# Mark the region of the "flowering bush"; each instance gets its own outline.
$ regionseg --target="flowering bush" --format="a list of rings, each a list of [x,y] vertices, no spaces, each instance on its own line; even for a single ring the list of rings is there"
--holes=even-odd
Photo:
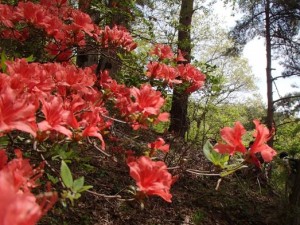
[[[185,92],[190,93],[200,89],[203,85],[206,77],[197,69],[189,63],[185,63],[187,60],[183,56],[180,50],[178,50],[178,56],[174,58],[174,54],[169,46],[159,44],[155,46],[151,53],[159,57],[159,62],[152,62],[148,63],[146,75],[151,78],[161,80],[165,83],[172,87],[176,84],[186,84],[187,88],[186,88]],[[174,65],[168,65],[163,62],[166,60],[172,60],[170,61],[177,64]]]
[[[43,164],[34,169],[32,167],[29,163],[29,160],[23,159],[21,151],[17,148],[15,151],[17,158],[8,162],[8,158],[4,149],[0,150],[0,197],[1,201],[0,206],[0,223],[4,225],[33,225],[50,209],[57,199],[57,194],[53,192],[49,192],[38,197],[34,196],[31,191],[34,188],[38,187],[37,179],[41,177],[43,173]]]
[[[115,120],[106,107],[108,102],[112,103],[118,112],[119,117],[131,125],[133,129],[147,128],[153,124],[168,121],[169,114],[160,111],[165,101],[160,92],[155,90],[150,84],[143,84],[139,87],[126,87],[110,77],[108,71],[102,71],[99,81],[95,74],[95,67],[78,68],[72,64],[71,59],[78,49],[85,47],[87,36],[96,47],[113,49],[121,48],[129,52],[136,48],[136,44],[125,28],[116,26],[102,29],[95,25],[89,15],[72,7],[64,0],[51,1],[47,0],[42,0],[38,2],[20,1],[15,5],[0,4],[0,36],[2,40],[9,39],[24,43],[37,36],[42,40],[44,51],[41,61],[46,60],[53,60],[58,62],[39,63],[16,57],[12,60],[7,59],[2,52],[2,66],[0,76],[0,136],[8,135],[14,130],[29,134],[35,143],[40,144],[48,140],[64,142],[69,141],[83,141],[88,137],[95,137],[99,139],[101,151],[106,149],[106,142],[102,135],[108,131]],[[21,152],[17,150],[18,159],[7,164],[7,156],[1,151],[1,181],[8,184],[2,193],[7,193],[7,201],[24,202],[31,210],[24,208],[25,212],[31,212],[23,218],[26,224],[33,224],[43,215],[43,210],[39,206],[34,195],[30,193],[31,188],[35,187],[35,181],[28,180],[33,171],[27,161],[22,159]],[[128,164],[130,168],[130,174],[136,180],[140,191],[147,195],[157,194],[169,202],[172,196],[169,192],[173,177],[167,171],[166,165],[162,162],[153,161],[149,158],[141,156]],[[188,81],[190,89],[200,88],[206,77],[189,64],[178,67],[165,65],[163,60],[167,59],[177,62],[170,47],[163,45],[156,45],[151,53],[158,56],[159,62],[152,62],[160,66],[159,72],[155,72],[150,69],[145,73],[152,78],[162,80],[171,86]],[[148,146],[153,150],[168,151],[169,147],[161,138]],[[17,161],[27,169],[17,179],[19,183],[11,183]],[[68,180],[68,175],[62,175],[64,182]],[[0,218],[10,221],[3,213]],[[41,172],[33,177],[40,178]],[[178,58],[184,60],[180,52]],[[166,69],[170,69],[169,75],[166,74]],[[1,201],[2,208],[5,201]],[[13,224],[18,224],[17,219]]]
[[[125,28],[117,26],[101,28],[94,24],[90,16],[68,5],[66,0],[42,0],[38,2],[20,1],[15,5],[0,4],[0,40],[10,39],[22,44],[37,39],[42,47],[41,58],[31,59],[15,57],[20,53],[10,51],[10,60],[2,53],[0,73],[0,137],[15,135],[28,138],[36,151],[39,145],[46,149],[54,143],[58,145],[83,142],[87,145],[94,147],[105,155],[108,141],[116,140],[112,132],[115,121],[127,123],[135,130],[148,128],[155,124],[168,121],[170,114],[161,111],[165,101],[161,93],[148,83],[135,87],[129,87],[114,80],[107,71],[102,71],[98,77],[95,73],[95,66],[79,68],[73,64],[72,58],[78,50],[86,47],[87,39],[92,42],[95,48],[115,50],[119,48],[127,52],[133,51],[137,46],[130,34]],[[36,223],[52,206],[59,196],[48,187],[46,193],[36,196],[31,192],[39,187],[37,180],[42,177],[44,163],[34,169],[22,155],[21,150],[15,150],[17,158],[9,161],[5,151],[0,149],[0,224],[32,225]],[[136,198],[143,198],[148,195],[156,195],[171,203],[170,189],[175,179],[168,171],[165,163],[151,158],[159,150],[166,154],[170,148],[161,137],[147,146],[140,156],[135,156],[129,151],[120,151],[126,157],[131,176],[136,182],[137,187]],[[187,62],[180,50],[176,56],[168,45],[156,45],[150,53],[154,60],[148,63],[145,75],[151,81],[152,79],[162,81],[165,86],[181,85],[188,94],[203,87],[205,76],[199,70]],[[221,143],[214,147],[218,152],[233,154],[238,151],[245,155],[246,161],[257,162],[256,154],[260,153],[266,162],[270,161],[275,154],[274,150],[265,145],[270,133],[256,120],[255,142],[248,151],[242,143],[241,138],[245,131],[238,121],[234,128],[224,128],[221,135],[226,144]],[[85,186],[83,177],[73,180],[72,174],[66,163],[62,160],[60,177],[63,188],[60,198],[67,198],[72,201],[80,197],[80,193],[91,186]]]
[[[156,162],[147,157],[143,156],[138,158],[132,159],[129,160],[128,165],[130,169],[130,176],[135,180],[138,187],[138,192],[140,192],[144,195],[157,195],[163,198],[166,202],[171,202],[172,195],[170,193],[170,189],[173,182],[172,175],[167,171],[167,167],[164,162],[160,161]],[[141,197],[140,193],[138,196]]]
[[[266,142],[272,137],[272,133],[263,125],[257,120],[253,120],[256,129],[252,136],[256,139],[250,143],[249,147],[245,147],[245,146],[242,142],[242,136],[247,132],[243,126],[240,122],[236,122],[234,128],[226,127],[221,130],[221,138],[227,143],[219,143],[214,146],[215,150],[222,154],[227,153],[233,156],[237,152],[244,154],[245,162],[252,163],[260,167],[261,163],[258,158],[258,154],[260,154],[264,162],[270,162],[276,154],[275,150],[268,146]]]

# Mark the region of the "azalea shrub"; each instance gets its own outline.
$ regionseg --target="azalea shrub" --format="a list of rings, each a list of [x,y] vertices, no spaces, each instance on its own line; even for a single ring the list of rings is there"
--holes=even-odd
[[[9,225],[13,224],[18,225],[24,224],[29,225],[35,224],[53,205],[57,200],[57,193],[52,191],[49,185],[47,192],[44,192],[36,196],[31,191],[41,185],[37,181],[43,174],[44,163],[34,168],[32,166],[29,162],[29,160],[22,157],[22,153],[20,149],[15,150],[16,157],[9,162],[5,149],[0,149],[0,197],[1,201],[0,206],[0,223],[4,225]]]
[[[17,137],[31,146],[32,150],[37,152],[46,151],[58,145],[63,146],[68,143],[79,144],[84,143],[107,155],[106,149],[115,149],[123,154],[131,176],[137,184],[132,195],[141,202],[147,196],[156,195],[171,203],[172,196],[170,190],[176,179],[168,170],[167,165],[156,155],[169,153],[170,146],[160,137],[142,147],[139,155],[129,149],[124,150],[118,146],[108,146],[119,139],[113,133],[114,123],[127,123],[133,130],[148,129],[155,124],[169,121],[169,113],[161,111],[165,101],[161,92],[150,84],[154,81],[160,81],[164,88],[182,87],[182,91],[191,93],[203,87],[206,75],[185,60],[184,55],[179,49],[175,54],[168,45],[155,44],[149,54],[150,61],[145,67],[145,83],[135,86],[126,86],[110,76],[109,71],[102,71],[96,75],[96,65],[79,69],[74,63],[77,52],[86,47],[88,41],[94,45],[95,49],[115,51],[119,49],[128,53],[134,50],[137,46],[129,32],[125,28],[118,26],[102,28],[93,23],[89,15],[73,7],[65,0],[42,0],[40,1],[18,1],[16,5],[0,4],[0,41],[11,40],[23,47],[37,39],[42,48],[28,52],[1,46],[0,97],[0,137],[4,140],[7,136],[13,142]],[[38,181],[46,178],[42,176],[44,166],[51,165],[41,157],[42,164],[34,167],[22,156],[22,152],[29,153],[28,149],[15,149],[17,158],[9,160],[12,148],[0,149],[0,224],[35,224],[53,205],[58,199],[63,200],[67,198],[72,201],[80,197],[80,193],[92,187],[85,186],[83,177],[73,180],[71,172],[66,163],[62,160],[60,177],[52,177],[51,181],[58,180],[64,189],[61,193],[52,189],[48,184],[44,192]],[[239,152],[245,155],[245,161],[260,165],[256,155],[260,153],[265,161],[269,163],[276,152],[265,144],[271,134],[258,121],[254,121],[256,128],[254,144],[247,148],[242,144],[241,137],[246,131],[238,121],[233,128],[225,128],[220,132],[224,142],[218,144],[213,148],[220,153],[234,154]],[[41,194],[36,194],[38,189]]]
[[[237,153],[241,153],[243,155],[245,163],[255,164],[256,166],[260,167],[262,162],[270,162],[276,154],[276,152],[274,149],[267,145],[267,141],[272,137],[273,133],[266,127],[257,120],[254,120],[255,130],[253,134],[254,140],[250,142],[248,146],[244,146],[242,138],[246,133],[246,130],[240,122],[236,122],[233,128],[226,127],[221,130],[221,136],[224,142],[221,142],[215,145],[214,148],[217,152],[224,154],[228,154],[232,156]]]

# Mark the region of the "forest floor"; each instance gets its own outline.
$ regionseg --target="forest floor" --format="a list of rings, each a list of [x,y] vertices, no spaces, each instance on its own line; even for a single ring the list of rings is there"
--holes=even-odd
[[[151,196],[144,202],[144,208],[138,201],[124,201],[115,197],[119,194],[123,198],[130,198],[129,194],[123,189],[135,183],[129,176],[129,170],[124,162],[119,163],[123,159],[113,160],[94,150],[88,150],[84,153],[88,163],[83,173],[78,166],[70,167],[74,176],[84,176],[86,183],[94,186],[91,190],[84,193],[80,199],[75,201],[74,207],[70,204],[65,208],[59,203],[40,221],[39,225],[138,225],[187,225],[191,224],[200,225],[280,225],[285,224],[286,204],[279,194],[274,190],[257,170],[247,169],[243,172],[230,175],[222,179],[216,191],[216,188],[219,178],[211,176],[201,176],[188,173],[182,168],[186,167],[203,170],[210,170],[210,166],[203,156],[202,151],[192,147],[186,147],[185,143],[173,143],[173,149],[177,150],[175,155],[171,153],[164,158],[169,166],[175,166],[174,161],[184,161],[180,170],[175,169],[170,171],[173,175],[179,175],[179,178],[171,188],[172,203],[166,202],[159,197]],[[141,134],[135,137],[135,141],[143,140],[146,142],[150,139],[149,135]]]

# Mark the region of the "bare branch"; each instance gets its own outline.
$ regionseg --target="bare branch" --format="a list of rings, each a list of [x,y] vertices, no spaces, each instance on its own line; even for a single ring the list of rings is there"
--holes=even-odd
[[[294,96],[289,96],[281,98],[278,99],[273,101],[273,105],[274,104],[277,102],[278,102],[290,99],[296,98],[300,98],[300,95],[296,95]]]

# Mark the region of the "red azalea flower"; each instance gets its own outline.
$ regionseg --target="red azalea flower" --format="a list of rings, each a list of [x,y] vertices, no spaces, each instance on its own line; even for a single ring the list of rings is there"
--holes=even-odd
[[[191,93],[195,91],[201,89],[199,88],[203,87],[206,77],[203,73],[202,73],[196,68],[190,64],[179,64],[177,68],[178,68],[179,73],[182,80],[187,82],[191,85],[187,88],[186,92],[189,93]]]
[[[42,211],[39,205],[37,204],[35,196],[28,192],[19,192],[16,190],[12,181],[13,179],[10,174],[0,170],[0,200],[1,198],[0,205],[0,225],[35,225],[42,215]]]
[[[44,7],[41,7],[41,5],[30,2],[19,2],[19,3],[16,9],[16,13],[19,17],[24,19],[27,22],[31,23],[35,25],[39,25],[43,23],[43,22],[46,18],[48,16],[44,9]]]
[[[7,163],[8,159],[8,158],[4,149],[1,149],[0,152],[0,170],[2,170]]]
[[[174,56],[174,54],[170,46],[161,44],[157,44],[151,52],[151,54],[157,55],[158,56],[160,60],[167,59],[172,59]]]
[[[62,98],[54,96],[49,95],[48,99],[41,99],[42,105],[42,111],[45,116],[45,120],[39,123],[38,124],[39,130],[41,131],[54,130],[63,134],[71,138],[72,134],[72,132],[63,125],[66,125],[69,120],[70,115],[70,111],[65,110],[63,107],[63,102]]]
[[[33,188],[37,186],[36,180],[42,176],[44,164],[39,164],[41,165],[36,168],[34,170],[30,164],[28,159],[23,159],[21,150],[17,149],[15,151],[17,158],[14,159],[5,164],[1,171],[3,171],[10,174],[12,181],[13,185],[17,191],[18,190],[20,189],[25,192],[28,192]]]
[[[148,62],[146,76],[157,79],[161,79],[167,83],[168,83],[168,85],[172,87],[174,85],[172,84],[177,84],[182,83],[182,81],[176,78],[179,76],[178,71],[177,69],[171,66],[169,66],[165,64],[157,62],[150,62],[149,64]]]
[[[244,154],[246,162],[254,164],[259,167],[261,166],[261,162],[257,157],[257,153],[260,153],[264,162],[270,162],[277,153],[277,152],[265,143],[271,138],[272,134],[264,125],[260,124],[259,120],[254,120],[254,122],[256,129],[253,135],[255,138],[255,140],[248,150],[246,148],[242,143],[242,137],[246,132],[246,131],[240,122],[236,122],[234,128],[226,127],[221,130],[221,137],[227,144],[219,143],[214,146],[215,150],[221,153],[228,153],[232,155],[236,152],[240,152]]]
[[[166,112],[162,112],[164,113],[160,113],[157,118],[155,122],[155,124],[161,122],[168,122],[169,120],[170,114]]]
[[[187,62],[187,59],[184,58],[185,53],[184,55],[180,49],[179,48],[177,55],[176,62],[178,63],[182,62],[180,63],[185,62]]]
[[[130,168],[130,176],[135,180],[138,187],[140,191],[147,195],[157,195],[163,198],[166,202],[171,202],[172,195],[170,193],[170,188],[173,182],[172,175],[167,171],[167,167],[164,162],[160,161],[156,162],[147,157],[143,156],[133,161],[134,160],[130,160],[127,164]]]
[[[148,144],[148,147],[154,150],[160,150],[166,153],[169,151],[170,146],[169,144],[165,144],[165,141],[161,138],[157,138],[157,140],[153,142]]]
[[[217,151],[221,153],[228,153],[232,155],[236,152],[246,153],[246,149],[242,142],[242,137],[246,132],[246,131],[242,124],[241,124],[238,120],[233,128],[229,127],[226,127],[221,130],[221,136],[222,138],[226,143],[227,144],[219,143],[213,148]]]
[[[131,51],[135,49],[137,45],[133,40],[130,34],[127,30],[127,29],[121,26],[114,26],[112,29],[107,26],[102,30],[101,35],[102,35],[101,40],[103,47],[121,47],[128,51]]]
[[[28,95],[21,95],[17,96],[17,92],[9,87],[0,90],[0,137],[2,132],[10,131],[15,129],[23,131],[31,134],[36,137],[36,132],[37,128],[35,120],[35,114],[37,107],[36,102],[30,101]]]
[[[29,63],[24,59],[17,59],[14,61],[6,62],[7,68],[7,73],[11,79],[10,85],[13,89],[17,89],[23,92],[35,93],[38,92],[44,92],[46,93],[51,91],[55,86],[55,84],[51,74],[46,68],[51,66],[55,68],[55,64],[51,63],[47,64],[33,63]]]
[[[82,136],[85,137],[89,136],[96,137],[101,141],[101,145],[102,149],[105,149],[105,143],[102,136],[99,132],[110,126],[111,126],[111,121],[107,121],[103,119],[104,118],[100,116],[107,114],[107,113],[106,109],[99,107],[94,107],[90,106],[90,111],[83,114],[80,123],[79,121],[80,126],[84,128],[82,132]]]
[[[147,84],[143,84],[140,89],[134,87],[130,89],[131,95],[134,98],[131,105],[129,106],[128,107],[130,112],[142,112],[146,114],[147,115],[155,115],[159,114],[160,109],[163,105],[165,100],[161,97],[161,93],[158,91],[153,90],[151,86]]]
[[[33,169],[28,159],[23,159],[21,151],[17,149],[15,152],[17,158],[7,162],[7,158],[5,150],[0,150],[0,200],[0,225],[32,225],[36,224],[40,217],[48,211],[54,204],[57,200],[57,194],[48,192],[47,197],[46,195],[37,199],[31,192],[31,189],[37,186],[36,180],[42,176],[43,170],[43,163],[38,167]],[[50,186],[47,190],[50,191]]]
[[[12,22],[14,18],[13,15],[13,7],[9,5],[4,4],[0,4],[0,23],[1,23],[7,27],[12,28],[14,26],[13,22]]]
[[[256,138],[254,142],[250,147],[250,153],[252,157],[256,157],[255,156],[256,153],[260,153],[262,157],[265,162],[270,162],[277,153],[275,153],[277,152],[265,143],[272,137],[272,134],[267,127],[265,127],[262,123],[261,125],[259,120],[255,120],[253,121],[256,127],[256,128],[255,132],[253,136]]]

